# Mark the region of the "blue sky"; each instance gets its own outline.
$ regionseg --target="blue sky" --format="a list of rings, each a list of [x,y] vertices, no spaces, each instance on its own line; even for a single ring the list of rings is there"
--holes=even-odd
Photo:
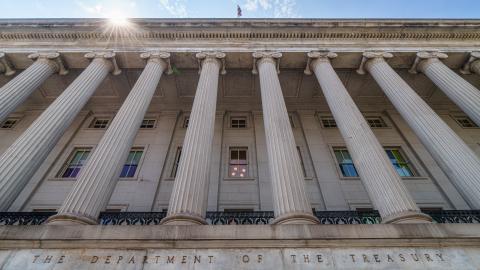
[[[242,8],[242,18],[379,18],[480,18],[480,0],[0,0],[1,9],[0,18],[76,18],[99,17],[120,17],[175,18],[237,18],[237,4]]]

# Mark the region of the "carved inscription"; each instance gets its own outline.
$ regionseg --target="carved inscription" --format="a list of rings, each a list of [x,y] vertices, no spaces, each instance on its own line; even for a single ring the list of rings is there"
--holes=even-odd
[[[91,255],[88,260],[90,264],[183,264],[215,264],[218,256],[210,255],[185,255],[180,252],[164,256],[141,256],[131,255],[127,256],[123,255]],[[446,259],[442,253],[400,253],[396,254],[384,253],[359,253],[355,254],[350,254],[346,255],[352,263],[391,263],[398,262],[402,263],[421,262],[444,262]],[[317,253],[311,253],[309,254],[289,254],[286,261],[290,264],[321,264],[327,261],[334,259],[332,255]],[[31,262],[38,264],[61,264],[68,260],[66,255],[55,256],[46,254],[47,255],[34,255]],[[240,258],[237,263],[242,264],[260,264],[264,263],[264,254],[245,254],[236,257]],[[221,257],[229,256],[227,253]]]
[[[435,249],[423,248],[254,248],[250,249],[226,248],[222,249],[144,249],[132,250],[110,249],[41,249],[0,251],[0,266],[4,258],[2,270],[21,269],[25,270],[48,269],[62,270],[71,269],[104,269],[150,270],[159,269],[238,269],[242,270],[259,269],[281,270],[286,269],[398,269],[478,269],[477,260],[472,258],[480,255],[480,248],[470,248],[466,250],[459,248],[439,248]]]

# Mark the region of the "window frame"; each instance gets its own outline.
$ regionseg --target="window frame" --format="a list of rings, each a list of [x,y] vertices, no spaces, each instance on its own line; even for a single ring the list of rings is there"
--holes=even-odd
[[[233,115],[229,117],[229,126],[228,124],[229,129],[247,129],[249,128],[248,117],[243,115]],[[236,126],[233,125],[236,125],[232,122],[235,121],[242,121],[243,119],[244,123],[245,121],[244,126],[241,126],[239,122],[237,122]]]
[[[290,124],[292,129],[295,129],[297,126],[295,122],[295,117],[293,113],[289,113],[288,115]]]
[[[104,130],[108,129],[111,123],[112,119],[108,117],[95,116],[97,117],[93,117],[93,118],[88,125],[88,127],[87,128],[91,130]],[[95,127],[96,120],[97,121],[107,121],[106,126],[104,127]]]
[[[7,117],[4,121],[0,123],[0,130],[12,130],[16,128],[18,124],[21,120],[19,117]],[[15,121],[12,126],[8,127],[3,127],[6,123],[8,121]]]
[[[178,172],[179,167],[180,163],[181,156],[183,149],[183,145],[178,145],[175,149],[175,153],[173,157],[172,163],[170,167],[169,179],[175,179]]]
[[[94,148],[92,147],[84,146],[86,147],[80,146],[75,146],[70,151],[70,153],[67,157],[62,164],[60,168],[55,175],[56,179],[65,181],[66,180],[76,180],[79,174],[88,161],[89,158],[91,154],[94,150]],[[69,168],[71,163],[75,157],[76,153],[81,150],[88,150],[89,154],[88,155],[77,174],[73,177],[65,177],[63,176],[68,168]]]
[[[410,156],[414,157],[413,153],[406,150],[404,146],[400,145],[393,145],[395,146],[387,145],[382,145],[384,151],[391,149],[399,150],[402,157],[406,160],[410,170],[412,171],[413,176],[402,176],[397,172],[398,175],[404,180],[431,179],[428,177],[424,177],[425,173],[422,168],[418,164],[414,158],[410,158]],[[344,145],[336,144],[334,145],[329,145],[330,151],[335,164],[336,169],[339,176],[339,179],[344,180],[359,180],[360,178],[359,176],[354,177],[344,176],[340,168],[340,166],[335,154],[334,149],[344,149],[348,151],[347,147]],[[396,172],[396,167],[393,167],[395,170]],[[358,175],[358,170],[356,174]],[[391,162],[392,166],[394,166]],[[353,159],[352,163],[353,165]]]
[[[351,163],[353,166],[357,175],[358,176],[344,176],[339,162],[336,155],[335,150],[344,150],[348,152],[351,158],[351,156],[347,147],[343,145],[337,145],[333,146],[330,146],[331,153],[335,162],[336,166],[336,169],[340,177],[340,179],[350,179],[355,180],[360,179],[360,177],[357,170],[356,169],[352,158],[352,163]]]
[[[250,180],[252,179],[251,164],[250,160],[251,160],[249,148],[248,146],[228,146],[227,151],[226,175],[227,177],[224,179],[235,180]],[[245,163],[247,164],[232,164],[232,158],[231,160],[232,150],[235,150],[233,149],[245,150],[245,158],[246,156]],[[236,165],[241,166],[245,166],[246,168],[246,174],[244,177],[238,176],[232,176],[230,172],[230,167]]]
[[[460,128],[465,129],[476,129],[480,128],[471,118],[466,115],[451,115],[451,116]],[[463,125],[461,121],[463,119],[464,119],[468,121],[474,125],[469,127]]]
[[[144,119],[142,119],[142,122],[139,129],[144,130],[151,130],[156,129],[157,125],[157,119],[154,117],[144,117]],[[144,123],[144,121],[153,121],[153,126],[151,127],[142,127]]]
[[[398,152],[405,161],[404,163],[406,164],[412,175],[410,176],[403,176],[399,174],[398,174],[402,179],[411,178],[417,178],[421,176],[415,165],[409,157],[405,152],[402,147],[398,146],[383,146],[386,154],[387,149],[388,150],[397,150]],[[398,172],[394,165],[392,162],[392,166],[394,166],[394,169]]]
[[[308,170],[307,172],[306,162],[305,164],[304,154],[302,148],[302,147],[297,145],[296,148],[297,152],[299,156],[301,168],[303,173],[304,179],[308,180],[313,179],[310,176]]]
[[[184,115],[182,119],[181,126],[181,128],[186,129],[187,129],[190,121],[190,115],[188,114],[189,115]]]
[[[377,129],[390,128],[390,127],[387,123],[382,116],[374,115],[368,115],[364,116],[365,120],[372,129]],[[372,126],[372,124],[368,121],[373,119],[377,119],[381,122],[382,126]]]
[[[318,116],[321,127],[325,129],[334,129],[338,128],[336,121],[333,116],[329,115],[320,115]],[[324,121],[333,121],[334,124],[335,122],[335,126],[331,126],[330,127],[331,123],[329,123],[329,126],[326,126]]]
[[[119,179],[120,180],[126,181],[131,180],[136,180],[138,177],[139,172],[143,163],[143,159],[144,159],[147,152],[145,146],[132,146],[127,157],[127,159],[130,154],[130,152],[137,150],[138,151],[142,151],[142,153],[138,162],[135,173],[134,174],[132,177],[122,177],[120,172]],[[122,172],[123,170],[123,169],[126,164],[127,161],[126,159],[122,167]]]

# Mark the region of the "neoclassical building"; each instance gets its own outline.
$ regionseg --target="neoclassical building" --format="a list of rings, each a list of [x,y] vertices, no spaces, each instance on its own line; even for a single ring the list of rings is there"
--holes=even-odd
[[[0,269],[438,269],[478,269],[480,265],[480,50],[480,20],[287,20],[133,19],[122,25],[99,19],[58,19],[52,20],[0,20],[0,225]]]

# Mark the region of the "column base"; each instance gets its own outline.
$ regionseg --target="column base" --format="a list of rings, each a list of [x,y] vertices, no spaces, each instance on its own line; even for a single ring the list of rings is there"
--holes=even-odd
[[[46,224],[49,225],[96,225],[98,224],[97,220],[92,219],[84,216],[80,216],[75,214],[64,213],[66,214],[59,214],[52,216],[51,217],[47,219]]]
[[[432,218],[428,215],[420,212],[412,211],[406,211],[404,212],[403,212],[392,215],[386,217],[382,217],[382,223],[387,224],[397,224],[416,223],[430,223],[432,222]]]
[[[293,213],[288,213],[277,217],[273,220],[272,224],[278,225],[289,224],[318,224],[320,223],[318,219],[312,214],[310,214],[302,212],[295,212]]]
[[[185,214],[173,214],[175,215],[168,216],[161,220],[161,225],[206,225],[207,223],[203,217]]]

